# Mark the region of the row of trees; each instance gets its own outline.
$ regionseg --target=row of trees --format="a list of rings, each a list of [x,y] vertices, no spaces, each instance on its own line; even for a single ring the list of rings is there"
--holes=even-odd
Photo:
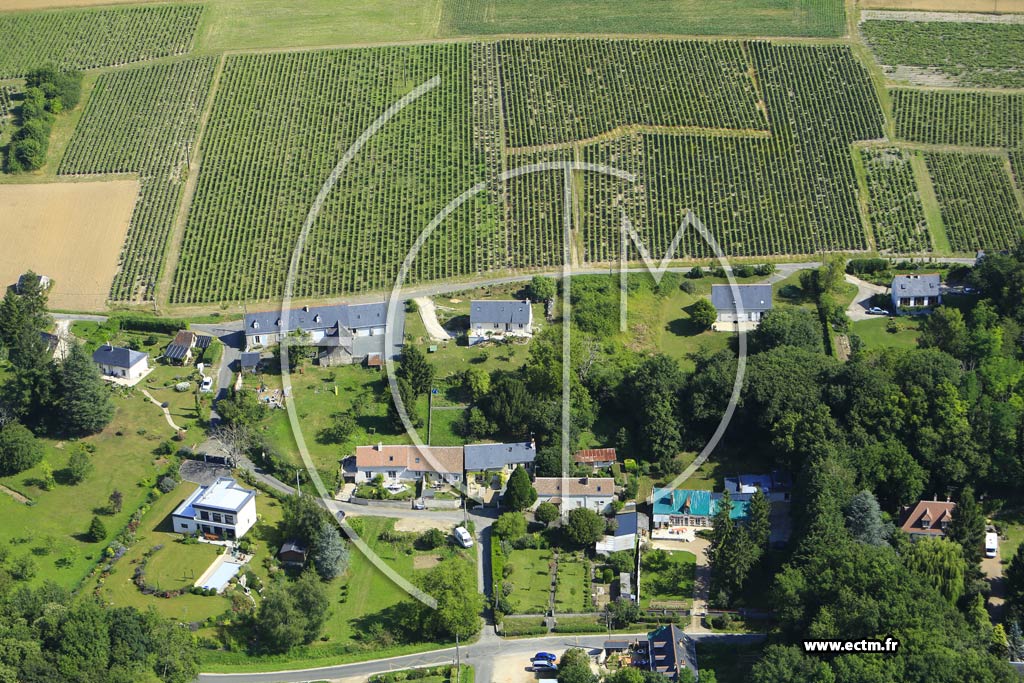
[[[80,97],[82,74],[76,71],[60,71],[53,64],[31,71],[26,77],[26,88],[20,108],[20,127],[13,135],[7,151],[7,167],[10,172],[18,172],[36,170],[45,164],[52,124],[55,116],[76,106]]]
[[[80,437],[99,432],[112,420],[114,411],[109,389],[105,386],[95,365],[83,347],[69,342],[65,358],[54,361],[43,333],[52,322],[46,310],[47,294],[31,271],[23,279],[19,292],[9,289],[0,303],[0,341],[11,364],[11,373],[0,396],[0,473],[11,474],[36,465],[42,457],[42,446],[35,441],[35,432],[64,437]],[[78,455],[72,467],[72,479],[82,480],[87,472],[87,466]]]

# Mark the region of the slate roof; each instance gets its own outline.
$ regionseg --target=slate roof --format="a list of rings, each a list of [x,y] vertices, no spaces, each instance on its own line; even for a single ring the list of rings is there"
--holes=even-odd
[[[279,551],[279,555],[293,552],[305,556],[307,552],[307,547],[296,539],[289,539],[283,543]]]
[[[128,369],[148,358],[149,354],[121,347],[113,347],[109,344],[105,344],[97,349],[92,356],[92,361],[98,364]]]
[[[582,477],[584,478],[539,477],[534,480],[534,487],[538,494],[545,497],[576,496],[609,496],[614,494],[614,479],[608,478]]]
[[[617,524],[614,536],[619,537],[634,535],[637,533],[639,525],[638,522],[638,514],[635,510],[630,512],[621,512],[617,514],[615,518]]]
[[[894,277],[891,286],[892,292],[898,297],[938,297],[940,290],[941,278],[939,274],[929,274],[915,275],[898,275]]]
[[[261,359],[261,354],[258,352],[243,352],[240,357],[240,366],[243,368],[253,368],[257,367]]]
[[[533,442],[519,442],[515,443],[485,444],[468,445],[464,446],[465,456],[465,470],[470,471],[480,471],[500,469],[507,465],[533,463],[536,456],[536,450]]]
[[[765,284],[746,284],[737,286],[740,296],[740,301],[744,312],[767,311],[772,309],[772,286]],[[738,311],[731,285],[712,285],[711,301],[718,312],[731,312]]]
[[[338,323],[352,330],[379,327],[386,325],[387,305],[383,302],[364,304],[344,304],[324,306],[313,306],[291,309],[288,314],[289,331],[300,329],[305,331],[328,330],[337,327]],[[245,329],[247,335],[279,333],[282,322],[282,311],[279,309],[268,311],[245,314]],[[396,315],[396,322],[404,316]]]
[[[529,301],[507,300],[472,300],[470,308],[470,317],[471,325],[482,323],[499,323],[526,324],[531,322],[531,309]]]
[[[671,680],[677,680],[681,671],[686,667],[696,672],[696,658],[695,647],[692,640],[680,629],[674,624],[662,626],[648,634],[647,638],[649,643],[651,660],[650,664],[652,671],[657,671],[665,675]]]

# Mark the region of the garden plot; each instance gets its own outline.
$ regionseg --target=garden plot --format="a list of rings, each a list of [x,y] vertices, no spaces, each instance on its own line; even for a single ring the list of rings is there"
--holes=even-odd
[[[19,275],[28,270],[50,277],[54,282],[49,304],[55,309],[102,310],[109,295],[111,284],[118,270],[119,257],[139,191],[139,183],[133,179],[106,182],[0,185],[0,239],[4,245],[0,258],[0,283],[4,286],[16,283]]]

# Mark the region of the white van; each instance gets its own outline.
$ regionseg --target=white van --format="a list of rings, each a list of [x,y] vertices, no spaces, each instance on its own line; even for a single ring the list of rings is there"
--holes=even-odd
[[[458,543],[464,548],[469,548],[473,546],[473,540],[467,529],[461,526],[455,528],[454,535]]]
[[[985,557],[992,558],[996,557],[998,552],[998,535],[994,532],[987,532],[985,536]]]

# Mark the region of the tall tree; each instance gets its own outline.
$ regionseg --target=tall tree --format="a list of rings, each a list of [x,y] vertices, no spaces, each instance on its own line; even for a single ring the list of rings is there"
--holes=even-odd
[[[959,359],[964,358],[968,350],[969,336],[967,326],[963,316],[959,309],[946,306],[940,306],[934,310],[932,314],[924,318],[920,327],[919,345],[923,348],[935,347]]]
[[[568,513],[565,530],[569,537],[578,544],[582,546],[591,546],[604,535],[606,527],[605,519],[594,511],[583,507],[573,509]]]
[[[9,422],[0,429],[0,474],[5,475],[15,474],[30,468],[39,463],[43,456],[43,447],[32,432],[18,422]]]
[[[702,297],[697,300],[690,308],[689,313],[692,320],[700,329],[708,329],[716,322],[718,313],[717,310],[709,300]]]
[[[416,401],[417,396],[408,380],[403,377],[397,377],[398,393],[404,408],[406,415],[413,427],[417,428],[423,426],[423,420],[419,413]],[[396,430],[401,431],[405,429],[404,422],[392,395],[388,403],[387,413],[389,421]]]
[[[8,290],[0,304],[0,341],[8,350],[8,357],[14,366],[22,365],[37,356],[44,347],[40,334],[48,328],[52,321],[46,310],[47,304],[47,291],[40,286],[38,275],[29,270],[21,279],[20,291],[13,288]]]
[[[330,600],[325,587],[313,572],[307,570],[300,577],[289,589],[297,612],[303,616],[303,634],[302,643],[311,643],[319,636],[329,614]]]
[[[823,352],[823,333],[820,321],[812,310],[796,307],[775,308],[764,316],[752,338],[754,349],[760,352],[783,346],[792,346],[816,352]]]
[[[523,466],[519,465],[510,475],[502,501],[506,507],[516,512],[528,509],[537,499],[537,491],[533,486],[529,475]]]
[[[1020,543],[1005,572],[1006,588],[1006,599],[1024,615],[1024,543]]]
[[[419,621],[424,633],[430,637],[442,640],[454,640],[456,636],[465,639],[475,635],[481,628],[480,614],[483,609],[483,596],[477,591],[476,580],[471,568],[459,559],[450,558],[444,560],[428,572],[424,579],[423,584],[428,592],[437,602],[437,609],[432,609],[417,602],[414,609],[419,611]]]
[[[271,587],[261,602],[257,616],[254,622],[254,632],[258,649],[270,653],[282,653],[303,642],[306,632],[306,619],[296,606],[293,594],[284,586],[279,584]]]
[[[758,548],[763,550],[767,549],[770,536],[771,523],[770,519],[771,513],[771,503],[759,488],[751,497],[748,505],[747,518],[745,524],[751,542]]]
[[[532,278],[527,288],[527,294],[531,301],[538,303],[542,303],[552,299],[556,296],[557,287],[556,282],[553,278],[537,275]]]
[[[527,525],[525,516],[519,512],[508,512],[499,516],[493,526],[493,533],[500,538],[511,541],[521,537],[526,534]]]
[[[434,379],[434,368],[427,360],[425,355],[418,346],[411,344],[406,344],[403,349],[400,365],[396,373],[398,377],[406,379],[415,393],[419,395],[426,394],[431,390]]]
[[[973,489],[965,486],[953,511],[952,520],[947,533],[947,538],[961,546],[964,558],[970,567],[977,569],[980,564],[985,534],[985,516],[980,506],[975,499]]]
[[[94,466],[86,450],[79,445],[75,445],[79,447],[73,447],[72,452],[69,458],[69,471],[71,483],[76,484],[81,483],[94,470]]]
[[[67,355],[60,365],[58,377],[58,403],[61,414],[61,422],[64,432],[73,436],[79,436],[97,433],[109,424],[115,413],[109,390],[102,380],[98,369],[81,344],[70,343]]]
[[[325,580],[330,580],[344,573],[348,566],[349,556],[347,548],[341,537],[336,524],[327,520],[323,520],[314,542],[312,557],[316,570],[320,577]]]
[[[951,604],[955,604],[963,594],[964,588],[965,564],[963,555],[959,546],[944,539],[934,538],[926,538],[912,544],[906,559],[907,566],[920,575],[940,592]]]
[[[844,511],[847,526],[854,540],[871,545],[883,545],[888,539],[890,531],[883,522],[880,507],[874,495],[870,491],[864,490],[853,496]]]

